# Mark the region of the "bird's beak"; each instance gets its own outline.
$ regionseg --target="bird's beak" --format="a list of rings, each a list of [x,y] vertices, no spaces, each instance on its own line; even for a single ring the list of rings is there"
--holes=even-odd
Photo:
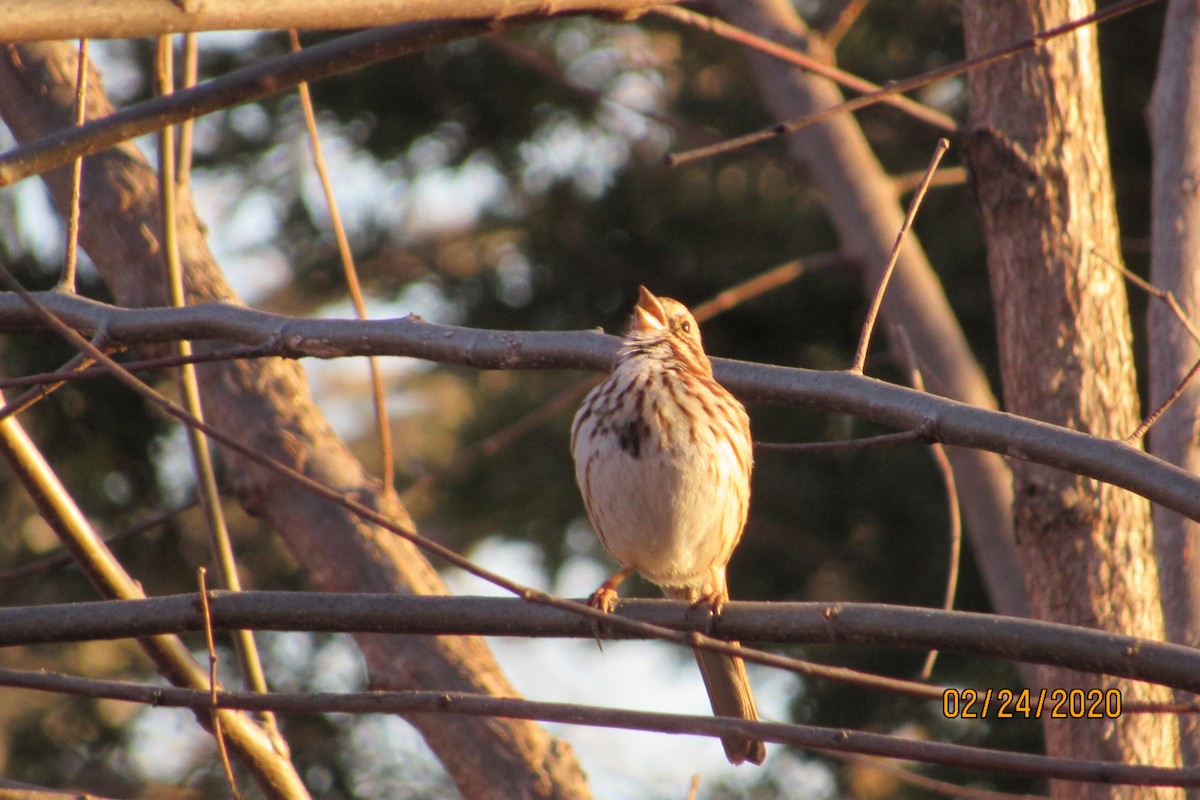
[[[667,320],[667,315],[659,299],[643,286],[639,286],[639,302],[635,305],[632,330],[641,333],[652,333],[663,330],[666,326]]]

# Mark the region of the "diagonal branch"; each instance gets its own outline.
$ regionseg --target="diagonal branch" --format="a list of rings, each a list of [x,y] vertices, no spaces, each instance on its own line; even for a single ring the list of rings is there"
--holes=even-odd
[[[15,418],[10,417],[0,422],[0,454],[7,460],[44,520],[50,525],[99,593],[108,597],[128,600],[145,598],[141,585],[128,574],[88,523],[80,510]],[[309,797],[307,791],[289,760],[277,754],[263,730],[245,715],[224,713],[219,716],[230,745],[249,769],[267,796],[281,800],[298,800]],[[207,677],[180,639],[170,635],[140,637],[140,644],[162,674],[173,683],[194,688],[207,687]],[[200,715],[201,724],[212,724],[206,715]]]

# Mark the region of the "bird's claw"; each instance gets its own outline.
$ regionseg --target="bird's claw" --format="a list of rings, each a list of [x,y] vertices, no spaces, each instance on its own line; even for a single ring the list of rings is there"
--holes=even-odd
[[[588,603],[590,607],[608,613],[612,613],[616,606],[619,597],[616,589],[606,584],[598,588],[590,597]]]

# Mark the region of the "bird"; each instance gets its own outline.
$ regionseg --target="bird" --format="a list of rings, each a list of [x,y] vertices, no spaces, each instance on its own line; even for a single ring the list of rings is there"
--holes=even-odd
[[[610,613],[616,605],[618,585],[635,571],[659,587],[668,598],[685,600],[718,615],[728,599],[726,568],[743,532],[748,513],[753,452],[749,418],[744,406],[714,379],[711,363],[703,348],[698,323],[684,304],[667,297],[657,297],[643,286],[610,376],[587,395],[574,418],[570,437],[575,473],[589,518],[600,541],[621,567],[590,596],[590,605]],[[757,721],[758,715],[742,658],[695,648],[695,654],[715,715]],[[733,764],[762,763],[766,755],[763,741],[732,733],[721,738],[727,759]]]

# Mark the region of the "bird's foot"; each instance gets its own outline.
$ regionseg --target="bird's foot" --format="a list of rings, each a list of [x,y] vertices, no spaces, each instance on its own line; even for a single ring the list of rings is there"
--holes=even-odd
[[[619,596],[615,587],[611,586],[606,582],[595,591],[590,597],[588,601],[589,606],[607,613],[611,613],[615,608]]]

